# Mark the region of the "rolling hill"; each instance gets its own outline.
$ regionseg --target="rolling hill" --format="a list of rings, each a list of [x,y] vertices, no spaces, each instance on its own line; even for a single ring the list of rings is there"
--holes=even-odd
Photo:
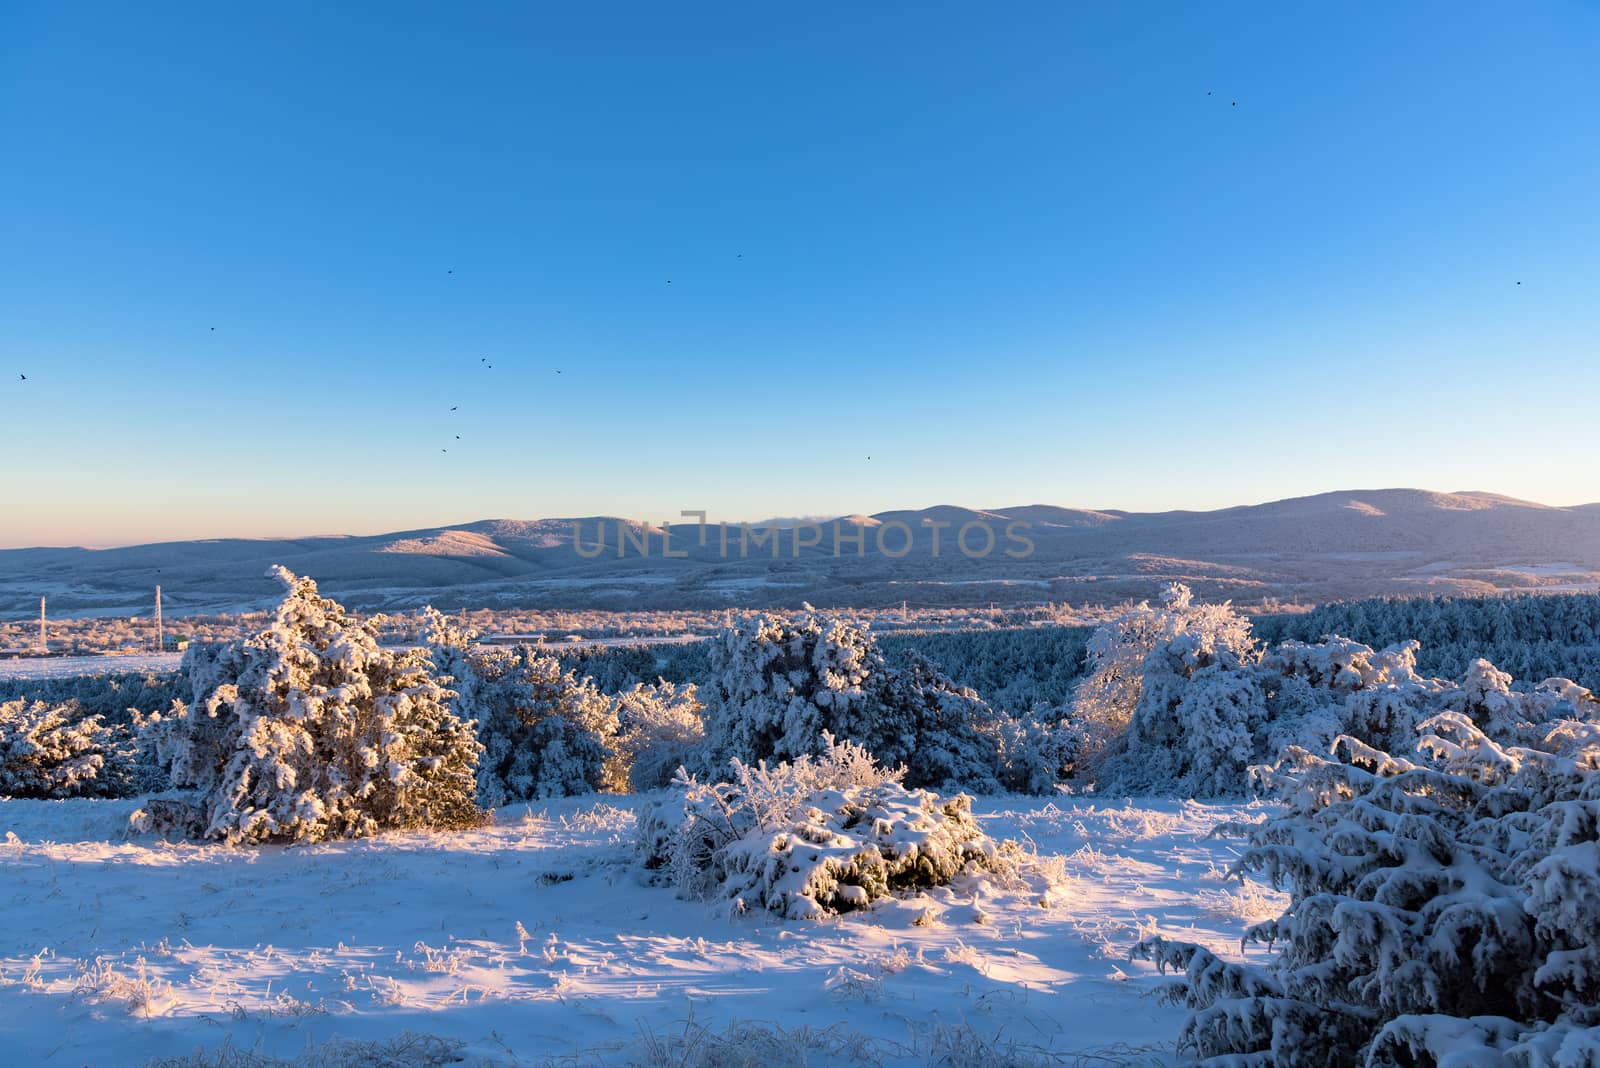
[[[1182,579],[1206,595],[1250,603],[1273,599],[1305,602],[1377,594],[1463,593],[1600,588],[1600,505],[1558,508],[1487,493],[1388,489],[1338,492],[1207,512],[1138,513],[1033,505],[979,509],[942,505],[916,511],[890,511],[810,525],[791,519],[765,527],[674,525],[669,531],[609,517],[487,521],[380,535],[177,542],[109,549],[43,548],[0,550],[0,615],[15,619],[35,613],[41,595],[58,615],[118,614],[143,610],[159,582],[171,612],[241,609],[267,603],[277,587],[264,573],[274,562],[315,577],[332,594],[361,607],[465,606],[607,608],[828,605],[979,604],[1031,601],[1108,602],[1152,594],[1163,582]]]

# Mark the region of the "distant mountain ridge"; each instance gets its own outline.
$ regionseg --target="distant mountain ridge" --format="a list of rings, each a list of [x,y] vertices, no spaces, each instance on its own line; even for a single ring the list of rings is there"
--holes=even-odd
[[[1106,602],[1151,595],[1164,581],[1185,580],[1206,594],[1248,603],[1269,599],[1308,601],[1389,593],[1485,593],[1503,589],[1600,589],[1600,504],[1553,507],[1490,493],[1381,489],[1337,492],[1203,512],[1139,513],[1038,504],[986,509],[944,505],[824,521],[817,531],[805,520],[787,519],[742,534],[738,524],[702,529],[692,520],[670,529],[611,517],[500,519],[370,536],[201,540],[104,549],[48,548],[0,550],[0,616],[23,618],[47,595],[58,614],[115,614],[143,610],[158,582],[172,611],[232,610],[266,604],[276,592],[264,571],[275,562],[317,578],[328,592],[361,607],[399,609],[433,602],[445,607],[695,608],[815,605],[978,604],[1030,601]],[[837,522],[843,536],[836,556],[831,524]]]

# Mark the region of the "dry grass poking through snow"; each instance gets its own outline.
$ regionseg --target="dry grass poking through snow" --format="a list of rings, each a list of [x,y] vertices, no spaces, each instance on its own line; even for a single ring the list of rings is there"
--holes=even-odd
[[[463,1063],[461,1051],[465,1043],[432,1035],[422,1035],[406,1032],[392,1039],[370,1042],[336,1039],[320,1044],[309,1044],[290,1059],[275,1057],[260,1052],[236,1049],[227,1044],[213,1052],[198,1051],[187,1057],[154,1059],[146,1063],[146,1068],[432,1068]]]
[[[735,1021],[716,1029],[689,1019],[661,1032],[645,1029],[632,1041],[554,1057],[480,1059],[466,1054],[462,1042],[409,1032],[389,1041],[369,1042],[335,1039],[320,1045],[309,1045],[287,1059],[225,1045],[218,1050],[149,1061],[144,1068],[436,1068],[446,1065],[502,1066],[537,1065],[544,1068],[872,1068],[901,1063],[943,1068],[1133,1068],[1164,1063],[1162,1047],[1125,1044],[1089,1052],[1053,1050],[968,1024],[938,1025],[901,1043],[856,1032],[842,1025],[788,1027],[768,1021]]]
[[[1216,919],[1245,926],[1255,925],[1280,916],[1288,906],[1289,894],[1265,888],[1254,882],[1246,882],[1230,890],[1201,890],[1196,893],[1196,900],[1207,915]]]

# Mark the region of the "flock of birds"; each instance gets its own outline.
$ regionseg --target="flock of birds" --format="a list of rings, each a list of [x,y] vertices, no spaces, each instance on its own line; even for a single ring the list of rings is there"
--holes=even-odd
[[[488,357],[482,357],[479,363],[487,370],[493,370],[493,364],[488,362]],[[27,374],[19,373],[19,380],[23,382],[28,381]],[[454,405],[448,410],[452,413],[459,411],[459,405]],[[1238,100],[1230,100],[1230,107],[1238,107]],[[461,434],[454,434],[454,441],[461,441]],[[1207,90],[1206,94],[1209,98],[1214,95],[1214,90]],[[667,286],[672,285],[672,279],[668,278],[664,281]],[[554,369],[554,373],[558,375],[562,374],[562,369]],[[443,447],[440,452],[448,454],[448,447]],[[453,268],[446,270],[447,275],[453,275]],[[1514,283],[1519,288],[1523,283],[1519,280]],[[210,326],[209,330],[215,333],[216,327]],[[735,258],[742,259],[742,253],[738,253]],[[869,462],[872,458],[869,454],[866,458]]]
[[[489,362],[488,357],[480,357],[480,364],[484,370],[493,370],[493,364]],[[459,411],[459,405],[452,405],[449,409],[449,413],[455,413]],[[453,441],[462,441],[461,434],[453,434]],[[672,286],[672,279],[668,278],[664,280],[667,286]],[[441,454],[448,454],[448,446],[441,448]],[[553,372],[558,376],[563,373],[561,369],[557,368]],[[451,268],[446,271],[447,275],[453,276],[454,270]],[[742,260],[742,253],[738,253],[734,258]],[[865,458],[870,461],[872,457]]]

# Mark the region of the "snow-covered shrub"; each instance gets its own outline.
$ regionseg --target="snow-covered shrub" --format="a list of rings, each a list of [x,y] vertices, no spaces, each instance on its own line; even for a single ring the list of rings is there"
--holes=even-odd
[[[1007,724],[1004,751],[1007,788],[1015,792],[1034,795],[1054,793],[1062,781],[1074,773],[1082,746],[1082,734],[1059,710],[1039,706],[1030,715]]]
[[[899,780],[904,770],[885,771],[862,746],[825,735],[821,756],[804,755],[772,767],[731,761],[731,781],[708,784],[685,778],[680,795],[641,812],[638,849],[644,867],[673,883],[685,896],[728,901],[736,909],[760,909],[790,918],[814,918],[862,908],[895,892],[943,885],[964,872],[997,870],[1011,864],[1014,848],[992,842],[974,821],[966,795],[943,798],[930,792],[905,788]]]
[[[1361,685],[1351,688],[1344,701],[1342,733],[1360,738],[1380,748],[1407,752],[1414,748],[1419,724],[1439,709],[1448,685],[1442,681],[1421,677],[1416,670],[1419,642],[1408,641],[1358,659],[1352,666],[1363,674]],[[1344,642],[1348,639],[1331,638],[1325,644]],[[1350,642],[1369,655],[1369,647]],[[1285,643],[1279,651],[1294,643]]]
[[[480,748],[471,724],[455,717],[425,651],[381,649],[372,626],[351,619],[340,604],[319,595],[315,583],[278,567],[271,571],[289,588],[266,631],[242,642],[191,648],[184,663],[195,697],[148,727],[175,786],[194,791],[188,805],[169,803],[145,810],[146,827],[166,822],[191,825],[204,835],[232,842],[305,841],[372,835],[384,829],[464,826],[482,817],[472,798]]]
[[[1225,606],[1195,606],[1186,588],[1174,586],[1160,609],[1141,605],[1092,640],[1098,665],[1081,687],[1069,723],[1087,736],[1078,755],[1104,790],[1134,793],[1172,792],[1185,796],[1237,795],[1248,789],[1250,767],[1273,762],[1289,747],[1325,752],[1339,734],[1350,734],[1406,752],[1416,743],[1415,725],[1438,712],[1457,707],[1486,723],[1507,724],[1571,708],[1586,690],[1554,679],[1533,694],[1512,693],[1509,680],[1486,663],[1476,666],[1460,688],[1416,674],[1417,642],[1409,642],[1379,650],[1333,634],[1318,643],[1288,641],[1267,650],[1256,649],[1248,622]],[[1108,738],[1102,733],[1120,723],[1121,730]]]
[[[618,731],[614,744],[618,768],[617,775],[634,791],[654,790],[670,785],[679,767],[695,762],[705,736],[701,705],[693,685],[679,687],[660,679],[655,685],[638,684],[614,697]]]
[[[1169,585],[1158,609],[1142,603],[1103,630],[1089,643],[1093,668],[1075,695],[1073,722],[1085,736],[1084,754],[1105,787],[1134,793],[1173,790],[1192,796],[1228,792],[1242,788],[1242,776],[1252,757],[1256,733],[1269,717],[1264,690],[1255,668],[1261,659],[1246,620],[1227,605],[1196,605],[1187,586]]]
[[[706,689],[710,707],[707,727],[715,761],[791,760],[818,751],[825,730],[870,745],[868,740],[838,729],[844,720],[858,726],[880,720],[884,711],[876,693],[888,667],[864,629],[811,615],[794,622],[766,616],[747,619],[715,636],[710,643],[710,679]]]
[[[1228,605],[1195,604],[1189,587],[1173,583],[1164,590],[1159,608],[1142,602],[1095,633],[1088,645],[1089,670],[1074,691],[1072,721],[1081,735],[1078,759],[1092,769],[1099,764],[1102,752],[1125,735],[1141,705],[1173,707],[1186,679],[1213,662],[1229,667],[1252,662],[1258,657],[1247,620]]]
[[[18,699],[0,705],[0,796],[30,798],[107,797],[125,795],[133,786],[134,745],[126,729],[108,726],[99,715],[86,716],[75,703],[55,705]]]
[[[1290,891],[1290,904],[1283,916],[1248,929],[1245,938],[1277,947],[1268,967],[1227,963],[1198,947],[1149,939],[1136,952],[1186,972],[1173,991],[1193,1009],[1180,1039],[1188,1052],[1208,1063],[1251,1065],[1600,1065],[1600,715],[1589,719],[1552,719],[1536,724],[1493,713],[1487,717],[1493,730],[1535,740],[1522,746],[1493,738],[1465,712],[1444,711],[1422,722],[1415,755],[1394,756],[1346,735],[1337,740],[1341,761],[1294,749],[1265,776],[1287,791],[1288,813],[1249,830],[1250,844],[1236,870],[1257,873]],[[1457,692],[1505,695],[1508,691],[1493,682]],[[1479,711],[1495,712],[1496,702],[1468,698]],[[1473,678],[1493,681],[1490,671],[1477,669]]]
[[[488,809],[529,800],[627,788],[625,771],[617,766],[613,744],[617,731],[617,708],[594,685],[533,646],[499,647],[466,644],[471,635],[439,626],[429,628],[435,665],[457,690],[454,706],[461,717],[475,719],[484,751],[478,770],[478,801]]]
[[[1021,722],[991,708],[974,691],[956,685],[926,659],[910,651],[890,662],[865,630],[844,621],[811,614],[794,621],[759,617],[723,632],[710,645],[711,678],[707,686],[707,757],[701,768],[720,767],[733,758],[749,764],[765,760],[792,760],[822,751],[824,733],[862,745],[882,763],[906,767],[905,781],[914,787],[960,788],[990,793],[1008,789],[1052,789],[1059,770],[1045,767],[1050,746],[1040,743],[1047,724]]]

